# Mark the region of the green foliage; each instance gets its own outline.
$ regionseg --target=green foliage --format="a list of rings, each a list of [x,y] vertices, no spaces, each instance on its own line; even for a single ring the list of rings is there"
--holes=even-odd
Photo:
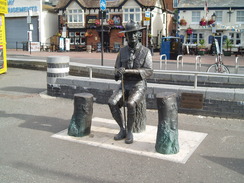
[[[205,41],[206,40],[203,39],[199,40],[199,44],[200,44],[199,48],[205,48]]]
[[[227,38],[224,42],[224,49],[225,47],[227,51],[231,51],[231,49],[233,46],[233,44],[231,40]]]

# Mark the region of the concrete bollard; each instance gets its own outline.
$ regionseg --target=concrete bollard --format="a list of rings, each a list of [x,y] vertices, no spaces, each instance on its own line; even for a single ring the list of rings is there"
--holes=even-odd
[[[57,79],[57,78],[62,77],[68,76],[69,72],[69,62],[70,58],[67,56],[51,56],[47,58],[47,83],[50,84],[55,84]]]
[[[85,136],[90,134],[91,124],[92,120],[93,108],[93,95],[89,93],[79,93],[74,95],[74,112],[71,119],[68,130],[68,135],[72,136],[79,137]]]
[[[179,152],[178,133],[178,110],[176,98],[176,94],[174,93],[164,92],[166,93],[160,93],[156,95],[157,100],[158,112],[158,129],[157,134],[156,143],[155,147],[156,151],[162,154],[175,154]]]
[[[88,53],[91,53],[92,51],[92,46],[91,45],[87,45],[87,47],[86,48]]]
[[[69,76],[69,62],[70,58],[67,56],[51,56],[47,58],[47,94],[51,96],[60,96],[60,86],[56,85],[56,82],[57,78]]]

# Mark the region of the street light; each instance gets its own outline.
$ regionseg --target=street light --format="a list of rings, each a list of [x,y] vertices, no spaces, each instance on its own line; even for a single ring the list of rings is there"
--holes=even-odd
[[[216,16],[215,11],[211,17],[213,21],[216,21]]]

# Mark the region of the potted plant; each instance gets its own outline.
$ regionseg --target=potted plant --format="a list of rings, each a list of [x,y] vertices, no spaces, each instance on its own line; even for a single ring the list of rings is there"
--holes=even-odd
[[[202,38],[200,41],[199,39],[199,43],[200,45],[198,47],[198,55],[204,55],[206,51],[205,42],[204,38],[203,40]]]
[[[91,31],[88,32],[88,30],[85,34],[85,37],[92,37],[93,35]]]
[[[110,19],[106,22],[110,25],[114,25],[114,20]]]
[[[192,34],[193,32],[192,28],[188,27],[186,31],[187,34]]]
[[[187,24],[186,20],[183,18],[180,20],[180,25],[182,26],[186,26]]]
[[[203,17],[200,22],[200,24],[199,22],[200,26],[206,26],[207,24],[207,22],[205,18]]]
[[[211,24],[215,23],[215,19],[214,21],[212,18],[208,21],[208,25],[213,25]]]
[[[233,44],[231,40],[227,38],[224,42],[224,48],[227,50],[223,50],[224,54],[224,56],[231,56],[231,50],[233,46]]]

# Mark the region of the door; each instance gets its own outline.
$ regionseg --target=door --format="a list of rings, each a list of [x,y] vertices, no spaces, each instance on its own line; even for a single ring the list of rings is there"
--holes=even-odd
[[[6,33],[7,45],[7,49],[15,49],[16,47],[16,42],[18,42],[18,48],[22,48],[22,42],[27,42],[28,40],[27,36],[27,32],[29,29],[26,17],[16,17],[12,18],[6,18]],[[39,41],[38,36],[39,29],[38,31],[38,17],[32,17],[31,20],[32,20],[33,28],[34,28],[32,32],[32,40],[33,42],[37,42]]]
[[[222,51],[222,36],[215,36],[214,39],[217,39],[219,45],[220,53],[223,54]]]

